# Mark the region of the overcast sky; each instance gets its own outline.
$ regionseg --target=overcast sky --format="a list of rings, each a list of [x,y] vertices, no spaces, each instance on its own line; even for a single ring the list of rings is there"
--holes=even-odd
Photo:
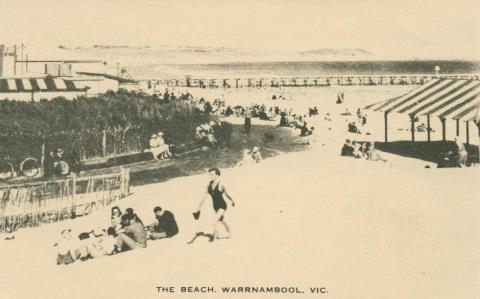
[[[96,44],[145,45],[180,45],[258,48],[279,48],[291,50],[326,48],[362,48],[386,57],[406,56],[441,58],[462,58],[471,59],[480,57],[480,6],[479,1],[461,0],[389,0],[340,0],[336,1],[284,0],[267,1],[253,0],[232,1],[228,0],[104,0],[100,1],[86,0],[60,0],[24,1],[0,0],[0,42],[6,44],[18,43],[50,45],[86,46]]]

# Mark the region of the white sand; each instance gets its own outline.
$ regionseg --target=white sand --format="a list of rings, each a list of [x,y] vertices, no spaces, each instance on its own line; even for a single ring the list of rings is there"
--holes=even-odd
[[[207,174],[175,179],[167,182],[132,188],[133,195],[117,204],[123,209],[132,206],[146,224],[153,219],[152,207],[159,205],[174,212],[180,227],[180,234],[172,239],[148,242],[148,248],[66,266],[55,266],[56,251],[52,246],[63,227],[72,227],[77,233],[100,225],[106,227],[109,223],[109,207],[84,218],[17,231],[15,240],[0,242],[0,298],[136,298],[189,297],[178,292],[181,286],[215,286],[217,294],[195,294],[195,298],[316,298],[322,296],[328,298],[474,298],[480,297],[480,237],[479,168],[459,169],[425,169],[426,162],[384,154],[394,164],[392,169],[385,164],[339,157],[340,145],[347,135],[340,125],[345,119],[335,118],[331,131],[321,117],[310,120],[317,128],[309,151],[285,154],[251,167],[227,169],[223,171],[222,179],[237,203],[237,207],[228,209],[226,218],[232,229],[233,238],[209,244],[204,239],[192,245],[185,244],[196,231],[210,226],[211,202],[205,204],[200,222],[194,221],[191,212],[195,209],[208,181]],[[252,294],[237,295],[221,293],[220,286],[299,286],[306,294],[292,295]],[[175,294],[157,293],[156,286],[172,286],[178,288]],[[329,294],[309,294],[308,287],[327,287]]]
[[[104,209],[84,218],[18,231],[14,241],[0,241],[0,264],[1,298],[130,298],[187,297],[180,293],[169,295],[156,293],[156,286],[215,286],[218,294],[195,295],[196,298],[234,298],[220,292],[220,286],[298,286],[306,292],[295,297],[315,298],[321,295],[308,294],[308,287],[328,287],[327,298],[474,298],[480,295],[478,283],[480,267],[480,236],[478,190],[479,168],[463,169],[423,169],[424,162],[397,157],[392,170],[384,164],[338,157],[338,148],[315,143],[310,151],[282,155],[251,167],[227,169],[221,177],[237,202],[237,207],[228,209],[227,219],[232,228],[234,238],[210,244],[203,240],[190,246],[186,243],[211,215],[211,206],[208,201],[203,210],[203,221],[195,222],[191,215],[208,181],[207,174],[175,179],[164,183],[133,188],[133,195],[119,202],[120,208],[132,207],[146,223],[153,219],[152,207],[158,205],[175,212],[181,233],[173,239],[150,242],[145,249],[65,266],[55,266],[55,249],[51,245],[57,238],[60,229],[69,226],[79,232],[97,225],[108,226],[109,209]],[[273,294],[242,295],[247,298],[272,298]]]

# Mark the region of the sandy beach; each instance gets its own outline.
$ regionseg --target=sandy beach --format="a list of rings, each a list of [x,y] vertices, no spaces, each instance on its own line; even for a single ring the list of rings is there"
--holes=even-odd
[[[180,297],[182,286],[215,287],[216,294],[194,294],[198,298],[236,298],[237,294],[223,293],[221,287],[236,286],[274,286],[297,287],[305,293],[293,296],[304,298],[315,298],[321,295],[309,293],[309,287],[325,287],[328,291],[325,298],[474,298],[480,291],[474,281],[478,281],[480,265],[477,253],[480,249],[480,236],[478,192],[479,168],[459,169],[424,169],[426,162],[387,154],[394,167],[390,168],[384,163],[339,157],[341,138],[329,130],[317,130],[309,150],[281,155],[256,165],[222,170],[222,180],[238,204],[235,208],[229,207],[226,215],[234,237],[212,243],[200,241],[191,245],[185,244],[197,231],[208,228],[211,222],[212,210],[209,202],[203,207],[201,220],[194,221],[192,214],[208,181],[208,174],[178,178],[167,182],[131,188],[132,195],[117,204],[123,209],[131,206],[146,224],[153,220],[152,207],[159,205],[175,213],[180,229],[179,235],[169,240],[150,241],[147,248],[64,266],[55,265],[56,250],[52,245],[58,239],[60,229],[68,227],[79,233],[98,225],[105,227],[109,225],[109,209],[105,208],[85,217],[16,232],[14,241],[0,240],[0,263],[5,267],[0,276],[2,298],[127,298],[135,294],[138,298]],[[242,294],[249,298],[292,298],[291,294]],[[174,286],[176,293],[158,293],[157,287]]]

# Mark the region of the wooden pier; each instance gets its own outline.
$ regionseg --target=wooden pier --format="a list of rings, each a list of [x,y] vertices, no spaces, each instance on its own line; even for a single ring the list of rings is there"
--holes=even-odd
[[[165,85],[171,87],[212,88],[252,88],[275,87],[317,87],[338,85],[339,86],[364,86],[387,85],[420,85],[434,78],[448,78],[472,80],[479,80],[480,75],[474,74],[455,74],[451,75],[393,75],[371,76],[330,76],[308,77],[289,77],[267,78],[227,78],[195,79],[188,76],[184,79],[143,80],[142,81],[150,86],[160,85]]]

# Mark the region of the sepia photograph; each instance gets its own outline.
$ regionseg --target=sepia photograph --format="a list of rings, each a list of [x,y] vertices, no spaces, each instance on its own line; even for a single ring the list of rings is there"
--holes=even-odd
[[[240,298],[357,299],[480,299],[480,3],[472,0],[243,0],[95,0],[0,1],[0,299]]]

